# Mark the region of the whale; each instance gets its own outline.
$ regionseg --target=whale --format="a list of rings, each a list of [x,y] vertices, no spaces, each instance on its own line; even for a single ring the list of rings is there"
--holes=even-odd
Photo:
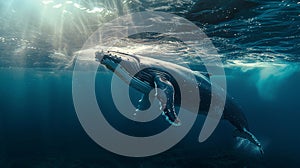
[[[187,111],[197,109],[198,114],[207,115],[209,110],[212,96],[221,96],[217,94],[213,95],[211,91],[211,87],[216,87],[219,92],[225,91],[220,87],[212,84],[209,79],[211,74],[204,72],[198,72],[177,64],[169,62],[134,54],[130,54],[117,51],[97,51],[95,54],[95,60],[99,62],[109,70],[113,72],[123,81],[142,94],[142,96],[138,102],[137,110],[143,110],[149,108],[152,102],[149,99],[149,95],[154,88],[155,92],[155,97],[159,100],[161,107],[160,109],[167,122],[174,126],[181,126],[181,121],[176,112],[176,106],[183,106]],[[233,97],[228,94],[226,94],[225,104],[222,115],[222,119],[230,122],[236,129],[233,133],[233,137],[239,137],[247,140],[254,144],[259,150],[262,155],[263,153],[263,148],[259,140],[250,131],[248,123],[241,107],[235,102]],[[193,91],[195,88],[199,90],[200,102],[197,103],[198,99],[194,98]],[[185,92],[190,95],[184,97],[184,103],[182,103],[181,96],[182,92]],[[184,90],[180,90],[179,85],[183,85]],[[198,104],[198,108],[194,106]]]

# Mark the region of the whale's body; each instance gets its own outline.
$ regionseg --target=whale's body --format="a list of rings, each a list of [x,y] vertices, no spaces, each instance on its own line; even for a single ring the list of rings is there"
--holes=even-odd
[[[109,69],[115,72],[121,79],[132,87],[144,94],[144,95],[140,101],[144,103],[142,108],[148,108],[150,104],[148,97],[151,90],[159,87],[165,94],[168,98],[161,98],[160,101],[166,106],[162,107],[173,125],[180,122],[176,115],[174,106],[182,106],[187,110],[193,111],[196,108],[198,109],[198,113],[201,114],[206,115],[210,107],[212,93],[211,91],[212,87],[217,88],[218,92],[224,92],[224,90],[218,86],[212,85],[209,79],[206,75],[193,71],[192,70],[182,66],[168,62],[146,57],[128,54],[114,51],[108,52],[96,52],[96,59],[99,61]],[[222,118],[229,121],[237,130],[233,133],[237,136],[247,139],[259,147],[262,153],[262,148],[260,143],[253,134],[249,132],[248,122],[240,107],[235,103],[232,97],[227,94],[227,95]],[[181,100],[181,94],[190,94],[194,91],[195,87],[199,89],[200,103],[194,101],[197,100],[194,96],[184,96],[185,100]],[[180,90],[179,83],[184,89],[184,91]],[[200,107],[194,107],[196,103]],[[220,95],[212,95],[217,97]],[[158,99],[160,94],[158,92]]]

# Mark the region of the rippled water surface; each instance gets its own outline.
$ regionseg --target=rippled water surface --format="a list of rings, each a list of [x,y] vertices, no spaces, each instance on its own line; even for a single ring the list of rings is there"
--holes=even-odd
[[[203,0],[197,1],[184,0],[178,1],[135,0],[127,1],[115,0],[111,1],[107,0],[99,1],[81,1],[29,0],[27,1],[15,0],[9,1],[2,1],[0,7],[1,8],[0,19],[2,25],[0,29],[1,66],[36,67],[58,67],[66,65],[76,51],[80,50],[83,44],[92,33],[104,23],[124,14],[141,11],[161,11],[173,13],[186,18],[192,21],[202,29],[212,41],[222,55],[224,62],[231,62],[233,60],[243,60],[243,62],[298,62],[299,56],[299,39],[300,21],[299,17],[300,5],[298,1],[251,1],[237,0],[225,1],[219,0],[212,2]],[[165,47],[156,49],[164,51]],[[182,51],[178,51],[184,54],[189,54]]]

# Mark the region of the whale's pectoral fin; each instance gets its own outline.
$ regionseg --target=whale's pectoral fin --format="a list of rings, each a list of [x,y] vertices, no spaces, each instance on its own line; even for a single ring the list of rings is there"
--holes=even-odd
[[[237,137],[238,137],[248,140],[258,147],[259,150],[262,155],[264,152],[261,144],[258,140],[251,132],[244,128],[243,130],[236,129],[234,132],[234,136]]]
[[[148,109],[151,105],[151,102],[149,100],[149,93],[145,94],[142,94],[141,98],[139,99],[136,111],[144,110]]]
[[[154,80],[156,92],[156,96],[160,102],[161,106],[161,110],[164,112],[162,114],[165,116],[167,121],[171,124],[175,126],[180,126],[181,124],[180,120],[179,119],[176,114],[174,104],[174,88],[172,84],[167,80],[158,75],[156,75]]]

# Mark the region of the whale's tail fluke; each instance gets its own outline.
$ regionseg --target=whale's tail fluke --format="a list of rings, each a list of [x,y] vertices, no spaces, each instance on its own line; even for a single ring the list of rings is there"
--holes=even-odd
[[[264,153],[263,148],[261,144],[258,140],[251,132],[244,128],[244,129],[241,130],[237,129],[234,131],[233,136],[235,137],[239,137],[245,139],[249,141],[258,147],[261,154],[263,155]]]

